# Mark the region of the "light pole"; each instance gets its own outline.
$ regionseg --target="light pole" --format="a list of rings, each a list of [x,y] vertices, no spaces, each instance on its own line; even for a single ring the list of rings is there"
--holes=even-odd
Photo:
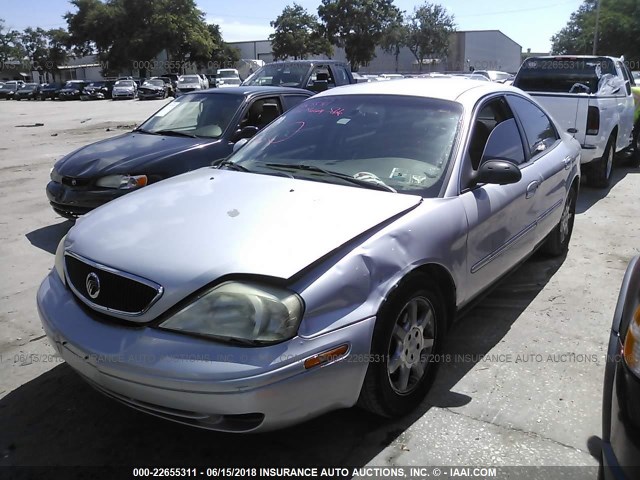
[[[601,0],[595,0],[597,1],[596,12],[596,20],[594,36],[593,45],[593,49],[592,54],[595,55],[597,54],[598,38],[599,24],[600,8]]]

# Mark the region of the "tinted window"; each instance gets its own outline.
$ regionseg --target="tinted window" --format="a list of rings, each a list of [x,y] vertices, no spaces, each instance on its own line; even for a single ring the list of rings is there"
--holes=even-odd
[[[308,96],[296,95],[285,95],[287,96],[283,96],[284,110],[288,110],[296,106],[306,99],[308,98]]]
[[[546,114],[539,108],[531,102],[520,97],[510,96],[509,101],[522,124],[526,135],[531,157],[542,152],[551,146],[558,140],[558,136],[554,126]]]
[[[559,57],[557,58],[531,58],[526,60],[519,70],[513,85],[526,91],[539,91],[567,93],[575,89],[575,84],[582,84],[588,86],[591,94],[598,90],[599,79],[605,74],[618,75],[612,60],[604,57],[582,58],[569,58]]]
[[[368,182],[387,185],[399,192],[434,197],[439,195],[451,157],[451,153],[457,134],[462,108],[460,104],[450,101],[398,95],[337,95],[309,99],[283,115],[259,133],[243,148],[233,156],[233,160],[255,172],[270,174],[286,172],[298,178],[347,185],[352,183],[324,173],[286,167],[304,165],[338,173]]]
[[[341,86],[339,85],[344,85],[349,84],[349,79],[348,74],[345,68],[341,66],[334,66],[336,85]]]
[[[468,151],[473,170],[477,170],[482,162],[490,158],[506,158],[519,165],[525,162],[525,157],[521,138],[516,126],[515,133],[512,129],[500,128],[501,133],[508,129],[510,135],[497,134],[493,135],[494,130],[503,123],[509,121],[513,122],[513,113],[503,97],[490,101],[482,106],[475,119],[469,144]],[[492,145],[487,145],[490,138]]]

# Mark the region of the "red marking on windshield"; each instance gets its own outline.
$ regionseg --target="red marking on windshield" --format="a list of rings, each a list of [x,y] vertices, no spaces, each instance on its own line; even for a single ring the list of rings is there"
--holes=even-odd
[[[329,111],[331,115],[340,116],[344,113],[344,108],[338,107],[340,108],[333,108]]]

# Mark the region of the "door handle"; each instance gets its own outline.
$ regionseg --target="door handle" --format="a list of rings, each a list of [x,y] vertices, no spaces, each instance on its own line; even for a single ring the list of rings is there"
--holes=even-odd
[[[537,191],[537,190],[539,186],[540,185],[538,181],[533,181],[527,186],[526,193],[526,197],[527,199],[533,197]]]
[[[569,157],[566,157],[563,161],[565,171],[570,169],[573,162],[573,158]]]

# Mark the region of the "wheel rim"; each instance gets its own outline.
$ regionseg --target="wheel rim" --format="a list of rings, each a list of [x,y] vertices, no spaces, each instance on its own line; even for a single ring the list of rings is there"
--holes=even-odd
[[[613,163],[613,159],[614,155],[613,148],[610,148],[608,154],[606,169],[606,178],[609,178],[611,174]]]
[[[387,371],[391,387],[398,394],[409,394],[419,385],[426,374],[429,366],[429,357],[433,350],[436,336],[436,319],[433,307],[427,298],[421,296],[413,298],[407,302],[396,319],[389,344]]]
[[[567,240],[570,234],[571,224],[573,217],[572,205],[573,203],[573,194],[567,201],[564,209],[562,215],[560,223],[560,242],[563,243]]]

